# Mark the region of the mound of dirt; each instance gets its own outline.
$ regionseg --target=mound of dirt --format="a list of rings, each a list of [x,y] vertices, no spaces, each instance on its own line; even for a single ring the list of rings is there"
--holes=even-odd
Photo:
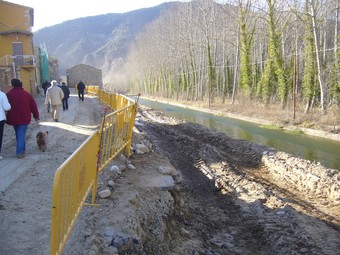
[[[134,153],[129,160],[121,157],[113,162],[100,176],[101,189],[110,189],[111,195],[105,199],[99,199],[100,208],[86,208],[75,230],[66,250],[66,254],[77,254],[87,247],[89,254],[251,254],[336,254],[340,251],[339,241],[339,173],[335,171],[272,149],[242,140],[235,140],[221,133],[216,133],[202,126],[167,117],[160,112],[141,107],[137,118],[133,147],[138,148],[137,144],[143,144],[150,150]],[[175,185],[168,185],[155,176],[172,176]],[[319,172],[320,178],[316,189],[312,190],[310,182]],[[300,168],[305,170],[302,175],[295,175],[294,171]],[[81,250],[73,248],[79,243],[83,243]],[[173,169],[168,172],[161,172],[160,168]],[[158,185],[150,185],[151,180],[157,180]],[[283,167],[278,162],[286,162],[287,166]]]

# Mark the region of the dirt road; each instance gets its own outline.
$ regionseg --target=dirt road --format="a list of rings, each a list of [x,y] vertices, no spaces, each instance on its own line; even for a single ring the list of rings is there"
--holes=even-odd
[[[96,98],[87,96],[84,102],[80,102],[73,92],[69,101],[69,110],[61,113],[60,123],[54,122],[45,107],[43,95],[36,98],[40,114],[39,126],[33,119],[28,129],[26,143],[26,158],[17,160],[15,152],[15,134],[12,126],[5,125],[4,138],[2,149],[4,159],[0,161],[0,237],[0,254],[49,254],[49,245],[51,218],[51,196],[54,174],[56,170],[86,139],[96,129],[101,120],[102,108]],[[39,129],[49,132],[48,141],[48,147],[46,152],[41,152],[36,144],[35,137]]]
[[[272,149],[245,141],[232,139],[223,134],[217,133],[199,125],[182,122],[153,110],[141,107],[136,122],[133,145],[151,142],[152,148],[149,152],[132,155],[129,161],[120,158],[111,163],[99,177],[99,191],[108,187],[107,182],[113,181],[112,195],[106,199],[98,199],[99,207],[85,207],[82,212],[71,235],[63,254],[144,254],[176,255],[268,254],[340,254],[340,199],[331,201],[324,196],[314,196],[309,192],[303,192],[292,182],[278,178],[261,160],[265,151],[269,155]],[[41,97],[37,99],[42,113],[40,126],[50,132],[48,151],[44,153],[37,150],[34,139],[38,128],[33,122],[29,128],[27,157],[21,161],[14,157],[15,146],[11,129],[6,128],[4,145],[5,159],[0,162],[1,171],[0,222],[0,254],[48,254],[50,223],[51,191],[54,171],[97,127],[102,115],[102,107],[95,98],[86,97],[85,102],[79,102],[73,94],[69,111],[62,114],[60,123],[52,122],[50,117],[44,110]],[[159,176],[159,166],[172,166],[179,174],[175,187],[155,187],[149,185],[151,180]],[[330,176],[321,177],[339,182],[339,176],[331,172]],[[14,181],[2,182],[13,173],[17,176]],[[121,173],[117,174],[110,169],[117,164]],[[133,164],[134,168],[126,168],[127,163]],[[317,187],[324,190],[330,187]]]

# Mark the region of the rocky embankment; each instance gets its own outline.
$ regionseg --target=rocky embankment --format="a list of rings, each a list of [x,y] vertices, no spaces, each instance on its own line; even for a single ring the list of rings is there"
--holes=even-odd
[[[262,160],[263,164],[267,167],[273,177],[280,180],[290,186],[293,186],[298,192],[302,192],[311,197],[322,198],[326,202],[334,204],[334,206],[340,206],[340,174],[338,170],[330,169],[325,167],[318,163],[294,157],[295,156],[282,152],[278,152],[276,153],[267,153],[263,155]]]

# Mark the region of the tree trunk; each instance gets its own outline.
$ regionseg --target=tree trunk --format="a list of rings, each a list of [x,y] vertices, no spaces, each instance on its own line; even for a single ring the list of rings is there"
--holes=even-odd
[[[235,54],[234,72],[234,74],[233,88],[232,95],[232,104],[234,104],[236,95],[237,83],[238,64],[239,47],[239,39],[238,37],[237,44],[237,48]]]
[[[311,10],[312,21],[313,27],[313,31],[315,47],[316,54],[317,70],[317,75],[320,87],[320,96],[321,114],[324,115],[328,112],[326,112],[325,93],[325,86],[322,78],[321,67],[321,63],[319,49],[319,41],[317,35],[317,26],[315,8],[316,10],[315,4],[315,0],[311,0],[311,6],[310,4]]]

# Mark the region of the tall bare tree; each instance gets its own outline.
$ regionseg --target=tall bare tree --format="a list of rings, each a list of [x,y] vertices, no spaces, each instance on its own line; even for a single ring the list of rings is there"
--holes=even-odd
[[[308,0],[309,2],[310,11],[309,14],[311,17],[313,34],[314,38],[315,50],[316,59],[317,71],[317,75],[319,83],[320,89],[320,100],[321,112],[323,115],[326,114],[325,90],[325,86],[321,68],[320,46],[319,37],[318,38],[319,29],[317,23],[317,12],[320,7],[321,2],[320,2],[316,0]]]

